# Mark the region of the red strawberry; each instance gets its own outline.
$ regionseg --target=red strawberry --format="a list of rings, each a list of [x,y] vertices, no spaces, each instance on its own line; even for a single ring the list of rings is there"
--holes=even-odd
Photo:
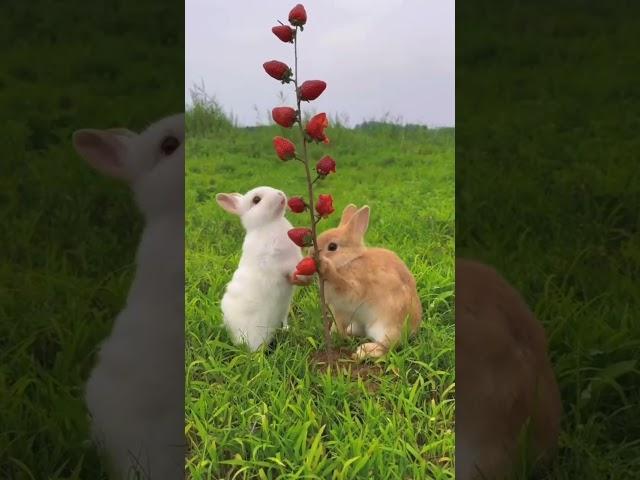
[[[273,144],[275,149],[278,156],[281,160],[286,161],[290,159],[295,157],[295,145],[289,140],[278,136],[273,139]]]
[[[316,166],[316,170],[319,175],[324,176],[329,175],[331,172],[336,173],[336,163],[332,157],[324,155],[318,162]]]
[[[289,12],[289,21],[292,25],[301,27],[306,24],[307,18],[307,14],[305,9],[302,4],[298,4]]]
[[[288,205],[291,211],[295,213],[301,213],[305,210],[307,206],[305,202],[302,198],[303,197],[293,197],[288,200]]]
[[[290,107],[277,107],[272,110],[272,117],[275,122],[279,125],[286,128],[290,128],[294,124],[297,119],[297,114],[296,110]]]
[[[288,43],[293,43],[294,36],[295,34],[295,30],[288,26],[284,25],[280,25],[272,28],[272,32],[283,42]]]
[[[298,275],[306,276],[314,274],[317,270],[316,264],[314,259],[310,257],[306,257],[301,260],[297,265],[295,274]]]
[[[282,83],[286,83],[290,82],[292,77],[293,73],[289,66],[281,61],[274,60],[263,63],[263,67],[267,74],[273,78],[282,81]]]
[[[326,82],[319,80],[310,80],[302,83],[302,84],[299,88],[299,95],[301,100],[306,101],[311,101],[317,99],[323,92],[326,88]]]
[[[319,198],[316,204],[316,210],[319,215],[324,218],[328,217],[332,213],[334,212],[333,199],[331,195],[319,195]]]
[[[312,140],[325,143],[329,143],[329,140],[324,133],[324,129],[328,127],[329,125],[326,113],[321,113],[312,117],[308,123],[305,130],[308,137]]]
[[[294,228],[288,231],[288,236],[294,243],[300,247],[307,247],[313,245],[312,236],[312,231],[308,228],[304,228]]]

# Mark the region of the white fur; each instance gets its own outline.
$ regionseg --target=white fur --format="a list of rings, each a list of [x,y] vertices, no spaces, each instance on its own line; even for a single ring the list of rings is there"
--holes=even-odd
[[[289,277],[302,257],[301,249],[291,241],[287,233],[293,226],[284,216],[286,205],[286,197],[284,193],[270,187],[258,187],[244,194],[217,194],[218,203],[226,210],[239,216],[246,232],[239,265],[227,287],[221,303],[224,323],[235,343],[246,343],[250,350],[254,351],[264,344],[268,344],[279,326],[287,326],[287,318],[293,290]],[[261,198],[258,204],[252,203],[255,197]]]
[[[76,150],[97,170],[128,182],[133,190],[137,204],[145,217],[145,227],[136,256],[137,268],[125,307],[115,320],[112,332],[100,348],[97,364],[91,374],[86,387],[86,402],[92,418],[92,431],[95,439],[105,451],[112,464],[115,479],[137,478],[132,472],[137,471],[141,479],[172,480],[184,478],[184,460],[185,450],[183,405],[184,401],[184,125],[184,116],[180,114],[160,120],[140,134],[123,134],[117,131],[83,130],[75,133],[73,139]],[[163,153],[159,145],[168,136],[178,139],[180,146],[169,156]]]

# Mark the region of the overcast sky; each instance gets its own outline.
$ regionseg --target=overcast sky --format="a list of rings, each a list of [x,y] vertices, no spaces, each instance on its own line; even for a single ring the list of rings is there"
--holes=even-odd
[[[352,126],[366,119],[379,119],[386,113],[407,123],[418,123],[433,126],[453,126],[455,122],[455,14],[454,0],[308,0],[304,3],[308,16],[307,26],[300,35],[299,52],[300,80],[319,79],[327,82],[327,88],[318,100],[305,105],[305,111],[311,109],[346,116]],[[281,42],[270,32],[279,20],[287,24],[288,13],[297,0],[186,0],[186,25],[185,102],[190,103],[189,89],[196,83],[204,82],[207,92],[215,97],[226,111],[232,111],[242,126],[266,122],[266,115],[272,108],[283,104],[279,98],[280,91],[286,95],[285,105],[295,106],[292,84],[284,85],[266,75],[261,65],[266,61],[276,59],[293,66],[293,45]]]

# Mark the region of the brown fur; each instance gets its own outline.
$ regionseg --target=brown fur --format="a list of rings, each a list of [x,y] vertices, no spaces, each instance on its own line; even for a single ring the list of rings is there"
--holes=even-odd
[[[335,328],[341,335],[368,337],[375,341],[362,344],[354,355],[358,358],[382,356],[401,339],[407,318],[410,333],[416,333],[421,323],[422,307],[417,292],[415,279],[401,259],[392,251],[380,248],[367,248],[364,243],[364,235],[368,227],[369,209],[366,205],[358,210],[353,204],[345,207],[339,227],[323,232],[318,239],[320,254],[320,272],[325,279],[327,301],[336,319]],[[339,248],[335,251],[327,250],[330,243],[336,243]]]
[[[518,438],[526,422],[530,420],[529,448],[531,452],[530,460],[546,457],[555,448],[559,432],[561,411],[560,395],[552,367],[547,355],[547,344],[544,330],[517,291],[513,288],[493,269],[475,262],[458,259],[456,265],[456,436],[458,463],[457,478],[464,480],[508,478],[517,454]]]

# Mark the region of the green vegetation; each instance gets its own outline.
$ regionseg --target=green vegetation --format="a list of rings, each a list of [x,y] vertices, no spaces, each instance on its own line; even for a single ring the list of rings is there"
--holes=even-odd
[[[13,480],[84,479],[99,480],[105,476],[96,453],[87,440],[87,418],[83,400],[84,383],[94,362],[95,349],[111,329],[112,321],[123,306],[131,280],[141,222],[126,187],[98,176],[74,153],[69,139],[76,128],[125,126],[136,129],[183,108],[183,3],[167,7],[147,0],[140,2],[85,2],[77,0],[61,3],[38,1],[4,3],[0,20],[1,55],[0,88],[1,142],[0,217],[2,221],[0,283],[0,478]]]
[[[454,372],[453,275],[454,237],[454,131],[371,123],[359,129],[331,128],[327,131],[331,141],[328,151],[338,162],[338,173],[325,179],[316,191],[333,195],[337,213],[320,225],[322,230],[336,225],[342,208],[350,203],[371,205],[372,215],[367,242],[396,250],[416,276],[425,311],[422,333],[385,359],[360,370],[360,379],[344,371],[330,373],[318,369],[310,357],[323,347],[321,321],[316,286],[296,291],[289,330],[278,334],[274,351],[251,353],[232,345],[221,323],[220,300],[238,262],[244,233],[238,219],[218,208],[214,197],[217,192],[246,191],[258,185],[271,185],[293,196],[305,193],[304,171],[297,162],[280,163],[270,145],[275,135],[290,134],[275,126],[237,128],[222,120],[211,103],[187,114],[186,339],[187,374],[186,428],[190,450],[187,466],[191,479],[262,478],[284,479],[305,478],[330,479],[380,478],[397,479],[416,478],[453,479]],[[328,152],[326,147],[312,146],[311,159]],[[288,215],[294,224],[302,226],[307,216]],[[339,345],[353,350],[358,343],[341,339]],[[206,109],[212,110],[207,123]]]
[[[456,233],[457,253],[495,265],[522,292],[548,331],[552,359],[560,385],[564,408],[561,448],[548,479],[636,479],[640,470],[640,355],[640,229],[640,170],[637,158],[638,147],[639,75],[634,40],[639,6],[632,2],[567,2],[541,3],[500,1],[487,8],[478,3],[467,3],[457,10],[457,70]]]

